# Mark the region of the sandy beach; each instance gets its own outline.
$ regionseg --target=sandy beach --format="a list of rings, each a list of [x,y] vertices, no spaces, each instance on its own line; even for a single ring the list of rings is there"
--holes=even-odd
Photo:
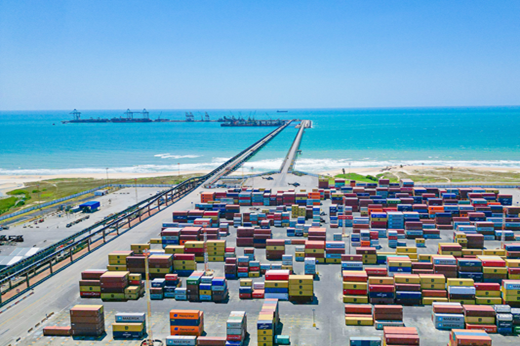
[[[106,174],[96,173],[86,173],[82,174],[37,175],[0,175],[0,195],[11,190],[23,187],[25,183],[44,180],[59,179],[94,178],[95,179],[106,179]],[[345,171],[364,175],[375,175],[386,172],[393,173],[397,173],[401,172],[406,173],[414,172],[418,173],[435,170],[446,170],[450,167],[440,166],[406,166],[352,168]],[[491,172],[498,173],[520,173],[520,168],[490,167],[469,167],[454,167],[453,172],[477,172],[484,175]],[[177,171],[169,172],[145,173],[109,173],[109,179],[127,179],[153,177],[172,176],[178,175]],[[209,170],[196,170],[192,171],[182,171],[181,175],[194,174],[207,174]],[[320,174],[333,176],[338,174],[342,174],[342,170],[335,170],[331,171],[327,171],[317,172]],[[235,171],[233,175],[241,175],[241,171]]]

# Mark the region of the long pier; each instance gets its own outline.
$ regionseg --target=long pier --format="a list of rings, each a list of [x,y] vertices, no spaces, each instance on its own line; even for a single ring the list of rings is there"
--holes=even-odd
[[[301,142],[305,128],[310,127],[310,120],[302,120],[301,123],[300,128],[285,159],[280,170],[280,174],[286,174],[292,172],[293,168],[297,155]]]

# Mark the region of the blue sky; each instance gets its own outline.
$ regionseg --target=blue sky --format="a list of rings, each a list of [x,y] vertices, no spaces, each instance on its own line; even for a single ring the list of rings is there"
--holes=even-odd
[[[0,1],[0,110],[90,109],[253,108],[300,108],[519,105],[520,91],[520,1],[206,1],[80,1]]]

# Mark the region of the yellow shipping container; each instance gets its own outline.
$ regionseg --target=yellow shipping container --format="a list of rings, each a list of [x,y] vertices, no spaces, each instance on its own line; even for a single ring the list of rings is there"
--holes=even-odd
[[[395,282],[393,277],[369,277],[368,280],[368,284],[371,285],[393,285]]]
[[[297,291],[293,291],[289,290],[289,295],[292,296],[304,296],[306,297],[313,296],[313,290],[307,290]]]
[[[101,292],[101,287],[99,286],[80,286],[79,288],[80,292]]]
[[[433,302],[448,302],[448,298],[442,297],[423,297],[422,300],[423,305],[432,305]]]
[[[312,291],[314,286],[312,285],[314,284],[297,284],[293,285],[289,285],[289,292],[294,291],[308,291],[308,290]]]
[[[368,296],[357,296],[347,295],[343,295],[343,303],[360,304],[368,304]]]
[[[174,269],[177,270],[196,270],[196,265],[194,262],[194,264],[176,265],[174,265]]]
[[[285,246],[266,246],[266,250],[269,251],[273,250],[278,251],[280,251],[285,250]]]
[[[463,256],[476,256],[481,255],[483,254],[483,250],[479,249],[464,249],[462,250]]]
[[[488,256],[506,256],[507,254],[505,249],[484,249],[483,251],[483,255]]]
[[[265,287],[268,288],[288,288],[289,286],[289,281],[281,280],[266,280],[265,283]]]
[[[208,256],[208,261],[211,262],[223,262],[225,260],[224,256]]]
[[[239,284],[240,282],[240,287],[250,287],[252,286],[253,280],[249,279],[240,279]]]
[[[341,263],[341,259],[337,258],[327,258],[325,259],[327,264],[337,264]]]
[[[520,259],[505,259],[507,267],[512,268],[516,268],[520,267]]]
[[[185,247],[182,245],[167,245],[165,249],[165,253],[170,254],[181,254],[185,252]]]
[[[443,290],[447,287],[445,287],[445,283],[422,283],[421,281],[421,288],[422,290],[426,289],[435,290]]]
[[[226,246],[226,241],[224,240],[209,240],[206,242],[207,246],[209,246],[221,248],[225,248]]]
[[[149,272],[152,274],[167,274],[171,273],[171,268],[149,268]]]
[[[295,252],[295,257],[297,258],[301,258],[305,257],[305,253],[303,252]]]
[[[501,296],[501,292],[499,291],[491,291],[477,290],[476,292],[476,296],[479,297],[499,297]]]
[[[367,290],[368,288],[368,283],[358,282],[343,282],[343,289],[358,290]]]
[[[396,249],[396,253],[398,254],[411,253],[417,253],[417,248],[415,247],[397,247]]]
[[[474,324],[495,324],[495,317],[486,317],[470,316],[466,316],[465,318],[465,322],[467,323]]]
[[[125,265],[108,265],[107,268],[108,271],[127,271],[127,266]]]
[[[290,275],[289,278],[289,283],[290,285],[295,284],[313,284],[313,276],[311,275]]]
[[[150,241],[151,244],[162,244],[162,239],[160,238],[151,238]]]
[[[507,274],[508,272],[507,267],[483,267],[483,273],[486,274]]]
[[[112,324],[112,328],[114,332],[127,332],[125,331],[132,332],[142,332],[144,328],[144,324],[142,323],[117,323],[117,322]]]
[[[125,300],[125,294],[123,293],[101,293],[101,299],[104,300]]]
[[[451,278],[447,278],[447,286],[462,286],[469,287],[474,286],[474,280],[472,279]]]
[[[419,275],[409,274],[405,274],[396,273],[394,276],[395,283],[401,283],[420,284],[421,282]]]
[[[346,316],[345,319],[345,324],[348,325],[367,326],[372,326],[374,322],[372,317],[361,317],[355,316],[357,317]]]
[[[431,262],[431,256],[433,255],[429,254],[418,254],[418,257],[419,261],[424,262]]]
[[[260,336],[272,336],[273,334],[273,330],[271,329],[258,329],[257,331],[257,335]]]
[[[412,266],[412,262],[409,260],[405,261],[401,260],[388,260],[388,266],[393,267],[410,267]]]
[[[502,298],[500,297],[479,297],[477,296],[475,300],[476,300],[476,304],[481,305],[498,305],[502,304]]]
[[[260,277],[260,272],[249,272],[248,275],[250,277]]]
[[[432,283],[436,284],[440,283],[444,284],[445,282],[445,278],[444,276],[440,276],[433,274],[419,274],[419,276],[421,280],[421,284],[424,283]]]
[[[138,281],[142,280],[142,275],[138,273],[130,273],[129,276],[129,280],[134,281]]]
[[[476,303],[475,299],[451,299],[448,301],[452,302],[456,302],[467,305],[475,305]]]
[[[119,258],[121,259],[114,258],[110,258],[109,256],[108,263],[110,265],[126,265],[126,258]]]
[[[188,241],[185,243],[185,247],[188,248],[204,248],[204,241]]]
[[[199,295],[212,295],[212,291],[210,290],[199,290]]]
[[[325,252],[325,249],[315,249],[305,248],[305,251],[304,252],[308,254],[316,253],[320,253],[320,254]]]

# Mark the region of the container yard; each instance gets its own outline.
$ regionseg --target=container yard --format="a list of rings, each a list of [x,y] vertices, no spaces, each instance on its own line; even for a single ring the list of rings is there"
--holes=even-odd
[[[416,186],[408,180],[395,185],[383,180],[373,185],[338,180],[333,184],[320,180],[318,186],[303,186],[297,189],[200,189],[200,193],[190,195],[162,213],[159,217],[149,220],[35,288],[35,294],[2,311],[2,329],[7,328],[5,345],[18,343],[39,345],[84,344],[139,344],[151,329],[154,338],[168,345],[462,345],[517,345],[520,328],[520,240],[515,239],[520,228],[520,208],[512,206],[519,196],[518,191],[477,188],[429,188]],[[21,318],[23,306],[35,309],[35,324]],[[152,314],[147,315],[148,298]]]

